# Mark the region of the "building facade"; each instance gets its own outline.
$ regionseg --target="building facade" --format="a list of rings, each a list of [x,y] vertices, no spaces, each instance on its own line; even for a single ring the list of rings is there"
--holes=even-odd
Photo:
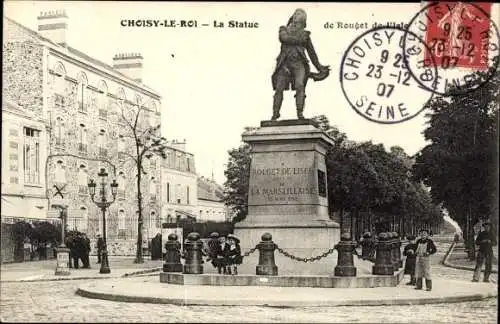
[[[47,217],[48,203],[46,190],[45,163],[47,154],[48,128],[47,123],[27,109],[4,99],[2,103],[2,145],[1,206],[1,215],[2,223],[13,223],[17,220],[31,221],[44,219]]]
[[[161,174],[162,172],[162,192],[161,196],[162,200],[162,222],[171,223],[175,222],[180,219],[187,218],[195,219],[198,202],[197,177],[193,154],[186,151],[186,141],[171,141],[166,151],[168,157],[162,161]]]
[[[46,138],[45,152],[40,157],[41,165],[46,163],[47,167],[39,177],[48,180],[40,186],[48,189],[48,209],[55,204],[68,205],[68,229],[75,229],[86,232],[91,238],[102,231],[102,219],[100,211],[90,199],[87,187],[89,179],[99,182],[97,174],[102,167],[109,175],[107,182],[116,179],[119,185],[117,199],[107,212],[107,240],[135,240],[137,233],[137,212],[136,181],[137,171],[133,159],[135,144],[129,122],[139,113],[137,132],[141,133],[150,127],[161,124],[161,99],[158,93],[143,84],[141,78],[143,57],[139,54],[118,54],[113,57],[113,65],[106,64],[68,45],[66,37],[67,17],[64,12],[42,12],[38,18],[38,32],[33,31],[4,16],[3,73],[3,97],[45,123],[46,127],[43,133]],[[158,224],[161,210],[160,197],[161,172],[159,158],[153,156],[144,163],[144,170],[146,174],[142,176],[143,210],[145,224]],[[64,198],[54,196],[55,186],[63,188]],[[9,182],[13,176],[6,177]]]
[[[230,221],[231,217],[229,212],[229,208],[224,204],[224,199],[223,188],[212,179],[201,176],[199,177],[197,182],[198,188],[198,215],[197,220],[200,222],[208,222],[206,221],[221,222]]]

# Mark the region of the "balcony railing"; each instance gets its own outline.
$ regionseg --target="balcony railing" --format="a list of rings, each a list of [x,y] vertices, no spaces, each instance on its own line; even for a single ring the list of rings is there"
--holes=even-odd
[[[107,157],[108,151],[107,149],[100,147],[99,150],[99,156],[102,157]]]
[[[81,153],[87,153],[88,149],[88,148],[87,144],[79,143],[78,144],[78,151]]]
[[[87,195],[88,193],[88,187],[86,186],[80,185],[78,189],[78,193],[81,195]]]
[[[107,110],[103,109],[99,109],[99,117],[102,118],[106,119],[107,117]]]

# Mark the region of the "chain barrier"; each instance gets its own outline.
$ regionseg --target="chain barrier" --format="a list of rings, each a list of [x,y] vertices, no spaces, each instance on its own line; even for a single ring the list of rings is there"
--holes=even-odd
[[[295,256],[285,251],[278,246],[276,244],[276,249],[277,249],[279,253],[283,254],[284,256],[296,261],[299,261],[307,263],[308,262],[313,262],[318,261],[333,253],[335,251],[335,247],[330,249],[326,252],[320,255],[313,257],[307,258],[303,258]]]
[[[246,257],[253,253],[257,250],[257,246],[244,253],[242,257]]]

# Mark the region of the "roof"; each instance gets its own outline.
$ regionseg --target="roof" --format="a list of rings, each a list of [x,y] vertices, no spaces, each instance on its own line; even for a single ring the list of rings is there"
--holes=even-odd
[[[198,199],[213,201],[219,202],[223,201],[224,197],[223,188],[218,184],[212,181],[206,179],[198,178],[197,185],[197,193]]]
[[[42,41],[44,41],[61,50],[67,49],[67,51],[76,56],[91,63],[117,74],[121,77],[134,84],[149,91],[155,93],[159,93],[151,88],[143,84],[138,82],[113,68],[112,66],[90,56],[72,47],[68,46],[62,46],[41,35],[41,34],[31,29],[4,15],[3,17],[12,23],[23,29],[25,31],[32,36],[37,38]]]

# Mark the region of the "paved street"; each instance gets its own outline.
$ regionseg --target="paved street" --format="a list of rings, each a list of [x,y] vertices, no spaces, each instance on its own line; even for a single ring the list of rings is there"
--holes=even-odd
[[[85,298],[75,295],[75,287],[89,281],[83,280],[73,281],[14,283],[1,283],[1,321],[74,322],[243,322],[377,322],[399,322],[412,323],[435,322],[464,323],[496,323],[497,315],[497,299],[493,298],[484,301],[463,303],[407,306],[357,307],[332,307],[282,308],[260,307],[234,307],[180,306],[133,303],[123,303]],[[438,254],[433,257],[433,276],[464,280],[470,280],[472,275],[470,271],[457,270],[438,265],[450,244],[438,244]]]

